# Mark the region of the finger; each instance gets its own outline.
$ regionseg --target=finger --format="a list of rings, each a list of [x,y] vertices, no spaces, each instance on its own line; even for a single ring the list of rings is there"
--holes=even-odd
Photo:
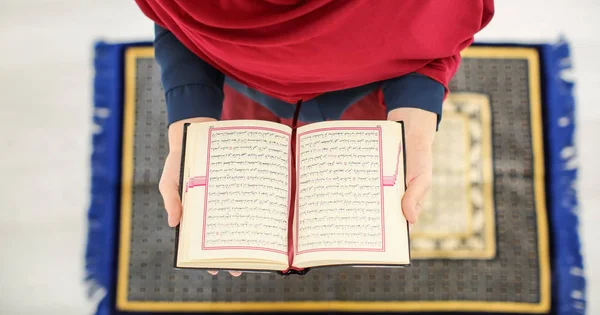
[[[240,276],[243,273],[241,272],[230,271],[229,273],[233,276],[236,277]],[[218,271],[214,271],[210,270],[207,272],[212,275],[213,275],[213,276],[218,274]]]
[[[172,182],[166,181],[159,184],[159,189],[163,199],[165,209],[168,215],[168,222],[169,226],[174,227],[178,225],[180,221],[181,217],[181,203],[178,190],[177,184]]]
[[[431,180],[430,177],[423,174],[414,178],[408,185],[407,189],[402,199],[402,209],[405,216],[408,222],[412,224],[415,224],[422,209],[422,203],[424,199],[430,188],[430,184]]]

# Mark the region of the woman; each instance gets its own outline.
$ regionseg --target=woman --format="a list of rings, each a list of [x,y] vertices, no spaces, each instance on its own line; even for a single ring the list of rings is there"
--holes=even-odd
[[[460,65],[460,52],[473,43],[473,36],[491,21],[494,11],[493,0],[218,0],[206,1],[136,0],[139,7],[156,25],[155,58],[160,66],[169,120],[169,152],[159,186],[168,216],[169,226],[177,226],[181,216],[181,206],[178,192],[179,160],[181,153],[183,123],[221,119],[233,112],[233,116],[260,119],[250,105],[259,104],[280,118],[290,118],[296,107],[301,106],[298,119],[303,122],[341,119],[353,105],[369,96],[376,95],[372,104],[362,104],[362,113],[371,114],[383,108],[381,119],[405,122],[407,154],[407,189],[402,201],[402,209],[408,221],[414,225],[421,209],[421,203],[430,187],[432,172],[432,143],[441,117],[442,103],[448,92],[448,84]],[[239,99],[223,113],[224,90],[231,90]],[[346,114],[345,119],[365,119],[364,115],[352,117]]]

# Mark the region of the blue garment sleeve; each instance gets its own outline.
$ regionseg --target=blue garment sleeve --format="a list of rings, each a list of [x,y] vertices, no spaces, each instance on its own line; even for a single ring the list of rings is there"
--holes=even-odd
[[[445,92],[445,87],[440,83],[424,75],[416,73],[411,73],[400,77],[384,81],[382,85],[382,90],[388,114],[393,109],[406,107],[419,108],[437,114],[437,118],[436,131],[439,126],[442,116],[442,104],[444,100]]]
[[[219,119],[222,112],[224,95],[223,91],[224,75],[192,52],[186,47],[167,29],[155,24],[155,37],[154,41],[155,59],[160,68],[162,85],[164,90],[169,125],[177,121],[189,118],[204,117]]]

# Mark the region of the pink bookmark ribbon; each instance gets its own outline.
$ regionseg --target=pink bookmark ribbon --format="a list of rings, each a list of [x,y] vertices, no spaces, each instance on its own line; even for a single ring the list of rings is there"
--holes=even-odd
[[[187,192],[187,190],[193,188],[193,187],[204,186],[206,185],[206,176],[197,176],[195,177],[191,177],[187,182],[185,191]]]
[[[383,179],[383,185],[386,186],[394,186],[396,183],[399,167],[399,164],[402,147],[400,145],[399,147],[397,159],[396,168],[394,174],[390,176],[384,176]]]

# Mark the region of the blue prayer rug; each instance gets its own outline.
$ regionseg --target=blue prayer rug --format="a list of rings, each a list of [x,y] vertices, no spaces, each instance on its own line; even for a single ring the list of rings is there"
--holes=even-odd
[[[175,230],[168,228],[157,186],[168,149],[165,105],[158,67],[154,60],[151,43],[102,43],[95,46],[94,115],[91,204],[89,208],[89,229],[86,265],[91,292],[103,292],[96,314],[135,314],[291,312],[332,313],[421,313],[585,314],[585,287],[578,229],[576,181],[577,169],[572,160],[574,152],[575,105],[572,93],[572,83],[562,79],[561,73],[570,67],[569,47],[566,42],[539,45],[477,44],[465,51],[460,69],[451,83],[451,93],[445,102],[443,119],[434,144],[434,168],[433,185],[422,215],[411,236],[411,251],[415,262],[408,268],[327,268],[312,271],[305,276],[284,277],[273,274],[244,274],[237,279],[223,272],[214,277],[203,271],[177,270],[172,267]]]

